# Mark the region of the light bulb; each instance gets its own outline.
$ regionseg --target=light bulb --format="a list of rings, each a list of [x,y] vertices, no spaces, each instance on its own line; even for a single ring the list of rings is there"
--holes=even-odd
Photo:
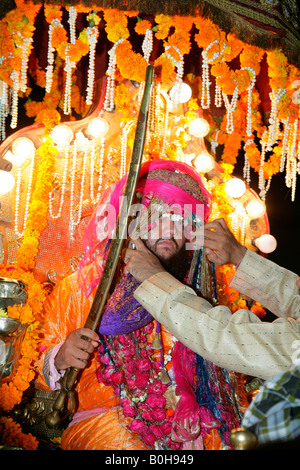
[[[104,137],[108,131],[109,130],[109,126],[106,120],[102,118],[98,117],[91,119],[91,121],[89,122],[87,130],[88,134],[95,138],[102,137]]]
[[[233,178],[226,182],[225,187],[225,192],[230,196],[234,198],[238,198],[242,196],[245,192],[246,190],[246,186],[244,182],[241,179],[237,178]]]
[[[201,152],[196,158],[194,162],[194,164],[197,170],[201,173],[206,173],[212,170],[214,166],[214,162],[212,157],[211,156],[208,152]]]
[[[273,236],[269,234],[265,234],[260,237],[254,241],[255,246],[262,252],[265,253],[269,253],[273,252],[276,248],[277,246],[277,242],[274,236]]]
[[[247,215],[248,213],[249,217],[253,219],[258,218],[263,216],[265,212],[265,207],[263,202],[255,199],[249,202],[246,207]]]
[[[26,137],[20,137],[13,141],[12,148],[12,152],[16,158],[14,163],[19,164],[20,165],[26,161],[26,159],[33,155],[34,151],[35,151],[35,147],[31,139],[30,139]]]
[[[196,137],[203,137],[207,135],[209,131],[210,127],[208,121],[203,118],[196,118],[191,121],[191,122],[189,126],[189,133]]]
[[[6,171],[0,170],[0,194],[5,194],[12,190],[15,184],[15,180],[12,174]]]
[[[68,126],[64,124],[59,124],[53,128],[52,133],[52,138],[55,144],[58,145],[65,145],[70,144],[73,138],[73,133],[72,129]]]
[[[177,82],[171,89],[169,92],[170,98],[173,103],[177,105],[189,101],[192,95],[192,91],[190,86],[187,84],[183,82]]]

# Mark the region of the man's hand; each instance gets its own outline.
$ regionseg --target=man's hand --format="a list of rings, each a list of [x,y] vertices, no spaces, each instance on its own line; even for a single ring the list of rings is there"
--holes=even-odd
[[[204,245],[207,258],[212,262],[218,265],[229,264],[237,264],[241,262],[247,250],[244,246],[239,243],[228,228],[224,219],[221,218],[205,224],[204,229]]]
[[[70,333],[65,341],[59,350],[56,356],[54,361],[55,367],[59,370],[64,370],[70,367],[74,367],[80,369],[85,368],[91,353],[93,353],[95,348],[99,345],[98,342],[99,338],[97,334],[92,330],[87,328],[80,328]],[[83,339],[82,336],[89,338],[89,340]]]
[[[161,272],[166,271],[161,264],[159,260],[145,245],[141,239],[132,240],[136,247],[136,250],[128,248],[123,251],[123,260],[126,266],[125,269],[125,273],[130,273],[137,281],[142,282],[150,277],[155,274]]]

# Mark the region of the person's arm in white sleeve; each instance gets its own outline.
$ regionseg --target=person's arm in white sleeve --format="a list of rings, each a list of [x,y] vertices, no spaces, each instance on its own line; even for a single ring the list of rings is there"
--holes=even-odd
[[[254,314],[247,310],[240,310],[233,315],[227,307],[223,306],[212,307],[207,301],[197,296],[191,288],[185,286],[175,279],[168,272],[162,272],[151,277],[140,285],[134,295],[137,301],[173,334],[178,339],[195,352],[218,365],[242,373],[267,379],[290,367],[297,343],[300,338],[300,323],[291,318],[287,319],[279,319],[272,323],[263,322]]]

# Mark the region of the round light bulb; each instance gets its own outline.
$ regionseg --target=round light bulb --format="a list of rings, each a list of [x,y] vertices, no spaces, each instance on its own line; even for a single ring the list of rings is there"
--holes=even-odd
[[[191,87],[187,84],[183,82],[177,82],[171,89],[169,93],[171,101],[176,105],[187,102],[191,98],[192,94],[192,92]]]
[[[204,152],[199,154],[196,158],[194,162],[194,164],[197,170],[201,173],[206,173],[212,170],[214,166],[214,162],[212,157],[211,156],[208,152]]]
[[[87,130],[88,134],[95,138],[102,137],[104,137],[108,131],[109,130],[109,126],[106,120],[102,118],[97,117],[90,120],[92,121],[89,122]]]
[[[31,139],[30,139],[26,137],[20,137],[15,140],[14,141],[12,145],[12,152],[16,158],[17,159],[16,164],[21,164],[25,162],[27,158],[28,158],[33,155],[34,151],[35,151],[35,147]]]
[[[225,187],[225,192],[230,196],[234,198],[238,198],[242,196],[245,192],[246,190],[246,186],[244,182],[241,179],[237,178],[233,178],[226,182]]]
[[[52,138],[55,144],[58,145],[65,145],[70,144],[73,138],[73,133],[72,129],[68,126],[64,124],[59,124],[53,128],[52,133]]]
[[[210,125],[209,125],[208,121],[203,118],[194,118],[196,119],[192,120],[189,126],[189,133],[196,137],[203,137],[207,135],[210,129]]]
[[[249,217],[253,219],[258,218],[263,216],[265,212],[265,207],[262,201],[256,200],[252,200],[247,204],[246,209],[247,213],[249,216]]]
[[[6,171],[0,170],[0,194],[5,194],[12,190],[15,184],[15,180],[12,174]]]
[[[272,252],[276,249],[277,245],[277,241],[276,241],[275,237],[269,234],[265,234],[260,237],[254,241],[255,246],[262,252],[267,254]]]

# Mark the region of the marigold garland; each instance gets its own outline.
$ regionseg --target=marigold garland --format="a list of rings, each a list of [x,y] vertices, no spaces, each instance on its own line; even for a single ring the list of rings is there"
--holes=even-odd
[[[21,346],[19,362],[15,373],[9,382],[3,384],[0,388],[0,398],[1,408],[5,411],[11,411],[13,407],[21,402],[23,393],[28,387],[34,376],[33,366],[38,357],[39,331],[39,326],[42,319],[43,306],[46,296],[44,289],[31,272],[25,270],[16,265],[10,266],[0,265],[0,275],[3,277],[20,280],[26,285],[28,299],[24,306],[16,305],[7,307],[7,316],[15,319],[27,326],[24,338]]]
[[[36,450],[38,447],[38,441],[31,433],[27,434],[23,433],[20,425],[12,420],[12,418],[4,417],[0,417],[0,445],[4,445],[6,447],[19,447],[25,450]]]
[[[27,270],[33,270],[35,266],[35,259],[38,253],[39,239],[40,234],[46,227],[48,223],[47,221],[48,203],[49,194],[52,190],[53,184],[53,174],[55,167],[56,156],[58,151],[54,146],[49,136],[39,148],[38,152],[41,157],[37,177],[35,189],[33,193],[31,202],[29,206],[29,213],[26,226],[23,237],[22,242],[17,254],[17,262],[19,266]]]

